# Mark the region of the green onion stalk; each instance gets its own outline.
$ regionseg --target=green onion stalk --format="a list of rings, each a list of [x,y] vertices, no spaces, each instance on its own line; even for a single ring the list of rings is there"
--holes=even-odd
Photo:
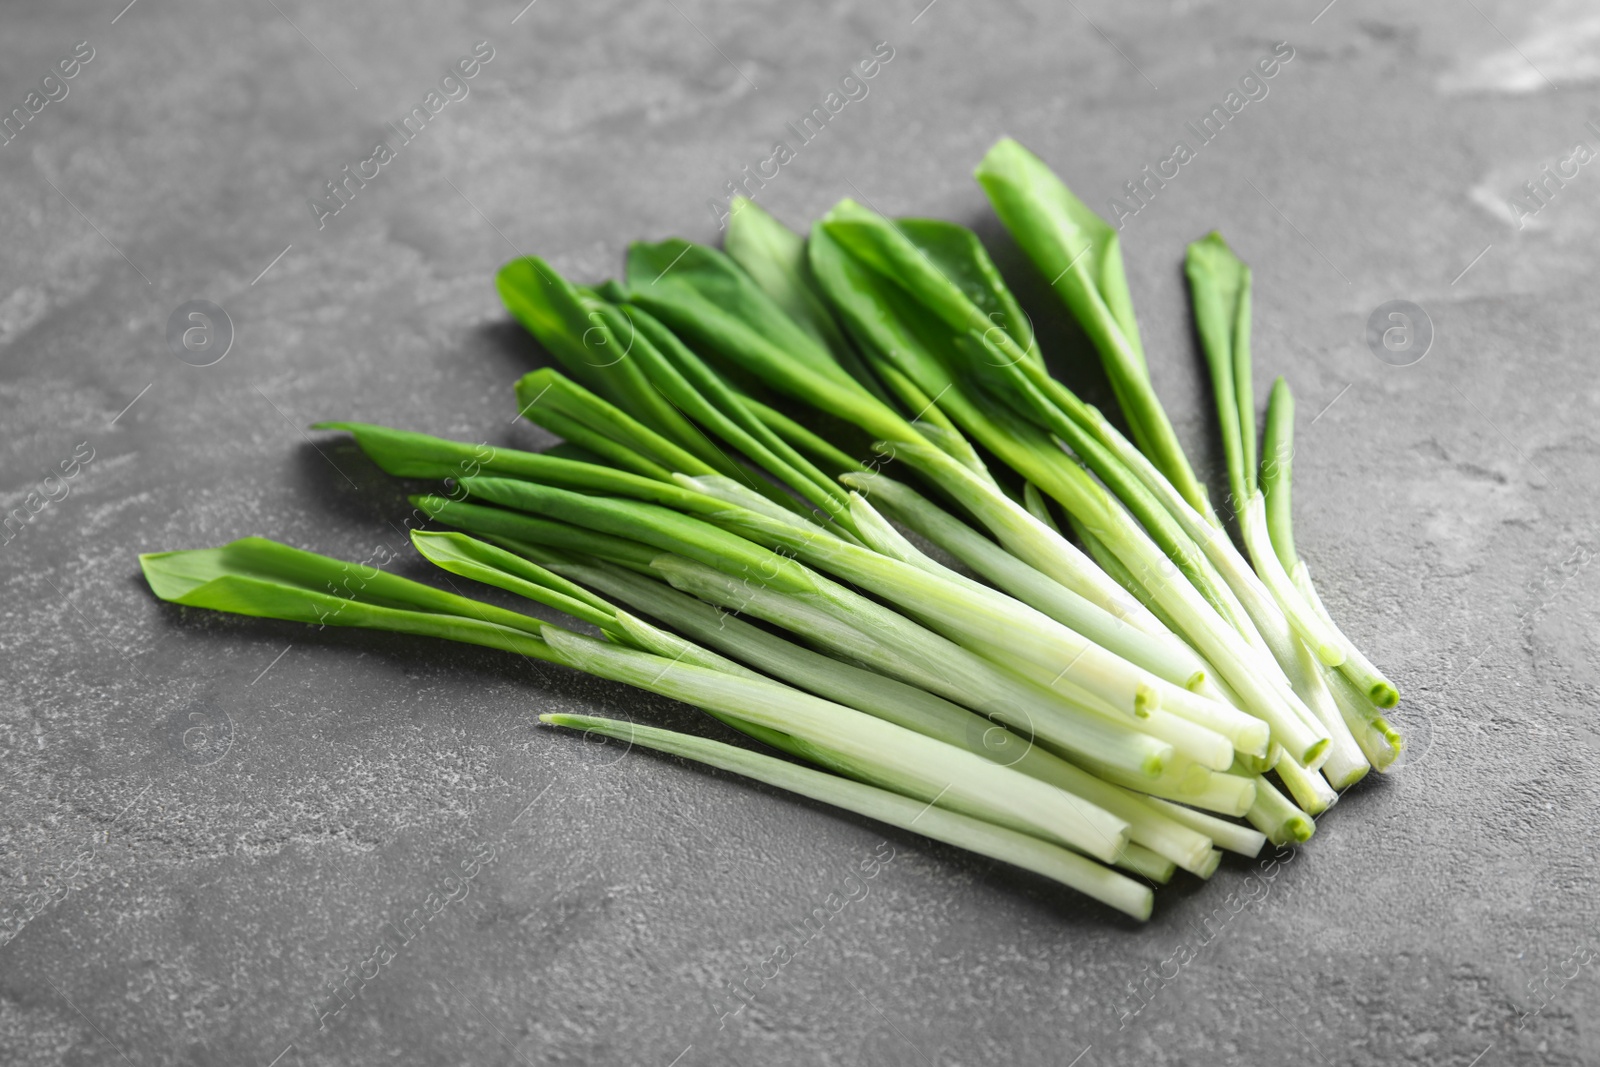
[[[945,225],[923,227],[924,248],[890,223],[848,204],[820,223],[811,241],[814,272],[865,350],[876,352],[877,366],[892,365],[909,377],[967,432],[1055,499],[1116,556],[1164,617],[1177,622],[1179,633],[1215,667],[1249,713],[1264,720],[1309,763],[1317,764],[1328,742],[1323,728],[1285,685],[1278,685],[1266,656],[1251,649],[1106,489],[1056,447],[1046,433],[1018,419],[1001,424],[949,371],[953,356],[940,357],[963,338],[953,331],[965,328],[1020,367],[1035,360],[1004,331],[976,329],[985,319],[980,303],[964,294],[932,260],[933,251],[952,261],[958,251],[970,261],[989,263],[973,239],[956,241]],[[1072,588],[1073,573],[1052,570],[1069,546],[1059,535],[968,470],[948,470],[939,483],[979,517],[1012,553]],[[884,448],[922,471],[934,462],[939,450],[923,444],[888,441]],[[1111,581],[1105,571],[1074,550],[1082,569],[1092,570],[1100,581]],[[1144,616],[1159,633],[1171,633],[1147,610]],[[902,288],[918,285],[918,300]],[[991,290],[1005,292],[998,282],[987,282]],[[970,269],[958,277],[986,273]]]
[[[1238,751],[1265,752],[1265,725],[1223,704],[1197,697],[1179,686],[1152,679],[1167,707],[1144,707],[1136,718],[1137,731],[1124,730],[1118,710],[1078,692],[1076,701],[1061,701],[1062,678],[1026,680],[787,559],[687,515],[641,508],[635,502],[554,490],[533,482],[479,476],[465,478],[461,485],[477,499],[520,509],[521,513],[438,497],[418,497],[418,504],[432,516],[481,534],[594,549],[584,536],[606,538],[617,561],[647,570],[728,609],[767,619],[847,656],[871,658],[877,669],[983,710],[993,704],[995,717],[1104,769],[1124,771],[1136,785],[1140,776],[1159,778],[1167,762],[1180,751],[1200,765],[1170,790],[1172,795],[1208,803],[1203,767],[1225,769]],[[344,424],[382,467],[399,474],[422,475],[452,469],[467,445],[356,424]],[[604,489],[671,503],[707,518],[730,506],[679,486],[658,484],[625,472],[595,469],[591,491]],[[481,462],[485,469],[582,485],[583,464],[496,450]],[[790,528],[790,546],[866,558],[866,551],[809,530],[810,545]],[[951,589],[992,602],[999,594],[939,567]],[[862,529],[891,530],[858,499]],[[778,520],[750,511],[731,525],[760,528]],[[932,562],[923,557],[911,584],[925,583]],[[649,539],[659,555],[643,544],[623,539],[620,532]],[[577,520],[597,529],[585,532],[555,520]],[[1078,715],[1063,721],[1063,706]],[[1084,704],[1101,713],[1084,717]],[[998,657],[1001,650],[992,643],[986,650]],[[686,483],[711,488],[704,479]]]
[[[524,557],[463,535],[416,532],[414,538],[421,553],[455,573],[485,580],[600,627],[601,640],[529,616],[384,573],[258,538],[243,539],[218,548],[146,554],[140,561],[155,594],[176,604],[313,624],[363,627],[461,641],[555,663],[695,704],[759,740],[927,808],[959,813],[972,840],[988,834],[983,852],[1036,870],[1040,849],[1018,843],[1019,836],[1053,845],[1057,854],[1071,848],[1105,862],[1116,862],[1129,845],[1129,823],[1064,789],[926,735],[785,685],[629,615]],[[1136,884],[1090,861],[1058,860],[1051,877],[1142,918],[1150,911]],[[853,801],[863,795],[845,788],[831,802],[870,814]],[[1151,809],[1145,820],[1155,825],[1172,822]],[[1167,827],[1170,836],[1181,838],[1181,827]]]
[[[1136,774],[1158,772],[1172,756],[1171,746],[1141,731],[1143,720],[1129,708],[1116,707],[1058,683],[1053,689],[1002,665],[816,572],[802,563],[712,524],[672,511],[633,501],[572,493],[529,482],[478,477],[461,482],[474,499],[507,506],[497,507],[427,495],[415,500],[429,515],[473,533],[506,536],[533,542],[555,539],[554,547],[580,546],[589,531],[623,540],[631,534],[648,558],[648,568],[673,584],[731,610],[762,617],[856,657],[871,657],[881,669],[969,704],[991,704],[1017,728],[1046,737],[1060,747],[1119,765]],[[929,583],[913,573],[907,600],[934,602]]]
[[[971,230],[938,220],[891,220],[844,200],[803,236],[746,200],[733,205],[725,252],[678,240],[632,245],[623,281],[579,287],[534,257],[509,262],[496,277],[505,306],[559,361],[516,382],[517,411],[565,441],[545,454],[463,443],[364,423],[336,422],[389,475],[447,483],[411,500],[450,531],[413,532],[414,547],[437,567],[563,614],[598,637],[497,605],[261,539],[140,557],[155,594],[188,607],[444,638],[516,653],[688,702],[786,758],[658,728],[585,716],[541,716],[544,722],[638,744],[761,781],[1045,875],[1140,919],[1178,868],[1208,878],[1223,854],[1306,841],[1344,787],[1392,764],[1403,742],[1384,714],[1399,694],[1331,620],[1294,545],[1290,514],[1294,400],[1281,378],[1271,392],[1258,453],[1250,348],[1251,273],[1215,233],[1189,247],[1187,265],[1198,332],[1211,374],[1241,552],[1190,466],[1151,382],[1115,230],[1078,201],[1038,158],[1008,139],[991,150],[976,173],[1001,219],[1073,314],[1104,365],[1129,434],[1050,375],[1032,323]]]
[[[1249,343],[1250,272],[1215,234],[1192,245],[1187,259],[1198,328],[1212,376],[1229,475],[1230,497],[1252,565],[1246,565],[1221,530],[1222,520],[1189,486],[1193,475],[1168,452],[1142,448],[1149,427],[1164,423],[1144,361],[1128,358],[1128,347],[1109,335],[1120,325],[1099,308],[1126,299],[1114,230],[1078,201],[1041,161],[1013,141],[1001,141],[979,167],[978,178],[1002,220],[1088,332],[1117,388],[1119,402],[1141,448],[1133,448],[1095,411],[1079,420],[1138,477],[1214,564],[1245,609],[1261,641],[1273,654],[1282,676],[1329,733],[1336,765],[1326,773],[1343,788],[1365,773],[1364,763],[1387,767],[1382,748],[1398,737],[1376,710],[1397,700],[1395,689],[1349,642],[1293,574],[1301,566],[1289,540],[1284,552],[1272,527],[1288,528],[1288,454],[1282,451],[1293,423],[1285,386],[1274,391],[1281,399],[1276,420],[1269,404],[1266,441],[1257,464]],[[1069,263],[1061,258],[1067,248],[1082,259]],[[1322,699],[1324,689],[1343,698]],[[1273,504],[1274,486],[1283,488]],[[1365,756],[1353,754],[1358,742]],[[1338,673],[1349,685],[1331,679]]]

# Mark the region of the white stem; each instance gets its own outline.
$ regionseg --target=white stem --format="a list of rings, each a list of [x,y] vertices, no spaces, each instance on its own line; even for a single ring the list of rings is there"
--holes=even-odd
[[[588,673],[620,681],[781,732],[839,755],[859,766],[871,768],[876,784],[986,821],[1059,842],[1109,862],[1126,846],[1128,824],[1081,798],[1069,799],[1061,790],[977,756],[874,717],[769,680],[754,679],[630,649],[549,627],[543,636],[562,661]]]

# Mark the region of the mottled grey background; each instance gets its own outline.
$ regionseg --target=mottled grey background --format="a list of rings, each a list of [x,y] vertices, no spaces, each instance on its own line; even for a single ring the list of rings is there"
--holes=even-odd
[[[359,3],[12,0],[0,14],[0,108],[8,112],[83,39],[95,56],[0,154],[0,506],[12,511],[82,444],[94,458],[0,548],[0,1063],[43,1064],[1220,1064],[1574,1064],[1600,1061],[1594,837],[1597,744],[1595,287],[1600,169],[1584,166],[1518,229],[1506,200],[1581,142],[1600,148],[1600,13],[1572,0],[1294,3],[924,2]],[[1215,475],[1218,460],[1179,267],[1183,243],[1217,226],[1256,269],[1257,389],[1286,373],[1299,394],[1298,537],[1345,627],[1401,685],[1415,765],[1346,796],[1307,848],[1272,875],[1233,860],[1207,885],[1179,877],[1145,928],[988,862],[671,760],[592,745],[534,726],[537,711],[580,710],[687,724],[693,713],[627,689],[461,646],[181,612],[155,602],[138,578],[134,554],[261,534],[352,558],[401,549],[402,493],[347,446],[304,431],[317,418],[355,417],[493,443],[537,443],[515,416],[510,382],[542,357],[499,308],[491,274],[516,248],[585,280],[615,272],[628,239],[718,236],[706,202],[883,40],[894,60],[761,194],[772,211],[801,224],[840,197],[973,223],[1028,294],[1049,338],[1059,319],[995,226],[969,170],[1002,131],[1031,144],[1097,209],[1282,39],[1296,58],[1126,226],[1124,248],[1155,378],[1189,450]],[[320,232],[306,203],[481,39],[496,53],[470,87]],[[333,983],[486,844],[495,857],[325,1029],[317,1021]],[[867,856],[894,858],[725,1028],[715,1005]],[[1368,313],[1397,298],[1422,305],[1437,331],[1426,359],[1401,369],[1376,360],[1363,342]],[[237,336],[214,367],[188,366],[165,341],[171,311],[200,298],[224,307]],[[1232,893],[1258,897],[1203,946],[1194,926]],[[1160,972],[1154,1001],[1121,1026],[1129,984]]]

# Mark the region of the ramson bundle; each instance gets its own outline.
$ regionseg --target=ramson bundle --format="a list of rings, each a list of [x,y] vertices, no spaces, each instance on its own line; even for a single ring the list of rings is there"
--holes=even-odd
[[[1100,355],[1127,432],[1051,375],[1026,315],[973,232],[947,221],[886,218],[846,200],[800,236],[747,200],[731,210],[724,252],[679,240],[630,247],[624,280],[579,287],[534,257],[506,264],[497,279],[506,306],[566,368],[533,371],[515,386],[520,413],[566,442],[542,453],[491,448],[362,423],[334,422],[391,476],[445,481],[447,492],[413,498],[445,530],[413,532],[415,548],[436,566],[566,614],[581,631],[375,570],[353,583],[343,562],[260,539],[141,557],[151,589],[169,602],[251,615],[435,636],[532,656],[689,702],[782,756],[629,722],[559,714],[541,719],[707,763],[1034,871],[1141,919],[1177,868],[1209,878],[1226,850],[1254,856],[1265,842],[1304,842],[1342,789],[1394,762],[1402,741],[1385,714],[1399,694],[1331,620],[1294,545],[1289,517],[1293,400],[1281,377],[1272,389],[1258,446],[1250,357],[1251,272],[1214,233],[1187,249],[1196,325],[1212,377],[1229,480],[1225,507],[1213,507],[1151,386],[1115,233],[1023,146],[1004,139],[983,160],[976,175],[1007,228]]]

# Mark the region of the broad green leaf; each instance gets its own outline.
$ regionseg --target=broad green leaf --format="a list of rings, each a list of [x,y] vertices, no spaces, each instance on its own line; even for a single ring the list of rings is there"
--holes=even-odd
[[[760,378],[773,388],[873,428],[868,431],[889,437],[912,432],[904,421],[847,372],[824,346],[797,324],[731,260],[720,252],[677,239],[654,245],[636,244],[630,247],[628,273],[630,296],[699,350]]]
[[[1234,498],[1231,512],[1241,512],[1256,489],[1256,405],[1250,379],[1250,270],[1215,230],[1189,245],[1184,261],[1184,274],[1189,275],[1189,293],[1194,302],[1195,327],[1211,374],[1211,387],[1222,432],[1222,451],[1227,460],[1227,479]]]
[[[1011,138],[1003,138],[987,154],[974,174],[1003,222],[1026,253],[1076,313],[1081,302],[1097,295],[1129,343],[1129,353],[1143,371],[1144,357],[1125,274],[1117,231],[1076,197],[1039,158]]]
[[[1042,365],[1042,358],[1034,342],[1032,323],[1002,279],[997,268],[973,231],[957,224],[940,220],[920,219],[902,219],[895,222],[896,227],[933,262],[939,271],[956,284],[990,324],[985,332],[1002,331],[1032,360]]]
[[[734,202],[725,243],[726,252],[789,316],[821,342],[852,377],[885,403],[889,401],[838,324],[811,275],[805,237],[783,225],[752,201],[738,197]]]
[[[1135,322],[1116,232],[1075,197],[1039,158],[1009,138],[996,143],[974,173],[1005,227],[1057,292],[1096,349],[1137,444],[1194,508],[1209,515],[1210,507],[1151,384]]]
[[[139,558],[146,580],[159,598],[182,605],[310,624],[369,628],[447,638],[549,659],[542,637],[546,624],[527,616],[451,594],[363,565],[336,560],[253,536],[215,548],[145,554]]]
[[[780,222],[753,201],[739,197],[732,205],[724,250],[776,304],[822,345],[837,353],[849,345],[810,277],[805,238]]]
[[[605,303],[595,294],[574,288],[545,262],[529,256],[507,264],[497,275],[497,286],[507,307],[566,368],[588,388],[629,411],[634,418],[718,470],[718,456],[699,433],[654,385],[631,355],[636,338],[625,326],[620,333],[602,312]]]

